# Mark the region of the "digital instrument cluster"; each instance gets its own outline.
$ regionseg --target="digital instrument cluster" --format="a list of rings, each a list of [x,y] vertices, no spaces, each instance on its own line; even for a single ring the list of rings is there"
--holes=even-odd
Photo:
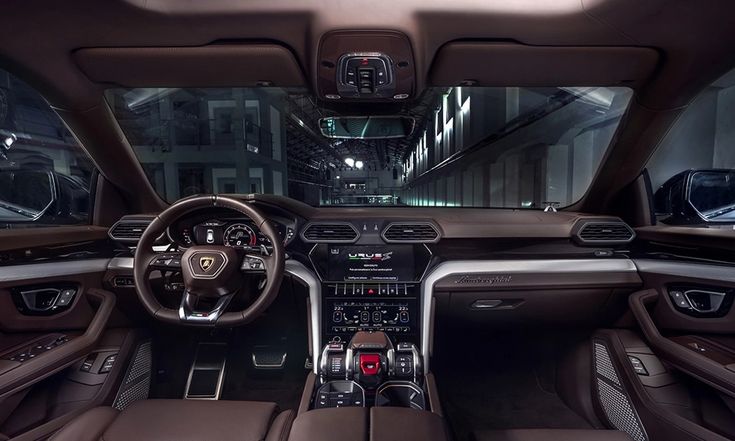
[[[250,219],[210,219],[191,225],[177,225],[176,233],[169,232],[170,237],[182,246],[187,247],[194,245],[222,245],[234,247],[248,251],[259,251],[263,247],[272,248],[271,242],[255,225]],[[286,245],[294,236],[294,230],[291,226],[287,226],[275,221],[271,221]]]

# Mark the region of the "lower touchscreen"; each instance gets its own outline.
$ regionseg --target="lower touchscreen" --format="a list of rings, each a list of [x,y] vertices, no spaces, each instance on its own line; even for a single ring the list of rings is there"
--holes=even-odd
[[[382,331],[397,334],[413,334],[416,325],[414,316],[415,306],[415,299],[393,299],[384,301],[338,300],[329,300],[327,306],[326,329],[327,333],[332,335],[357,332],[358,331]]]

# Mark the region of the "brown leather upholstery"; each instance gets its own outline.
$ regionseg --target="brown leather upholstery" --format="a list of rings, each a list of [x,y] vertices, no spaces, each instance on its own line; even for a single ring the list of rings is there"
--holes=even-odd
[[[84,413],[70,422],[60,431],[49,440],[52,441],[69,441],[73,440],[80,441],[95,441],[100,440],[104,432],[118,415],[118,411],[110,407],[96,407]]]
[[[478,441],[633,441],[625,432],[611,430],[577,430],[555,429],[517,429],[515,430],[495,430],[476,432],[474,437]]]
[[[290,410],[277,416],[277,407],[274,403],[231,401],[144,400],[136,402],[120,413],[110,408],[94,408],[74,420],[52,437],[50,441],[126,441],[130,440],[143,441],[155,441],[166,440],[189,441],[214,440],[223,441],[283,441],[288,433],[292,417]]]
[[[370,409],[357,407],[345,407],[313,410],[300,414],[293,424],[289,441],[446,441],[450,439],[446,431],[443,418],[431,412],[406,408],[390,407],[375,407]]]
[[[368,409],[360,407],[343,407],[341,408],[333,408],[312,410],[301,414],[294,422],[291,431],[289,441],[367,441],[368,423]]]
[[[370,441],[445,441],[450,439],[445,427],[443,418],[435,413],[408,408],[388,407],[373,407],[370,412]]]

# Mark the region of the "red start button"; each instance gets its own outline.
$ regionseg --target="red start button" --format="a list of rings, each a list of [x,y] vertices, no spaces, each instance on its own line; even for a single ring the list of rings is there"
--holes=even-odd
[[[370,375],[378,375],[380,368],[380,354],[359,354],[359,364],[362,374],[367,376]]]

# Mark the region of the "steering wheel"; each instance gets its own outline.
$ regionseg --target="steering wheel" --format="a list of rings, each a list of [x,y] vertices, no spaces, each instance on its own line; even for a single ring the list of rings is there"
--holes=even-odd
[[[259,316],[271,304],[278,294],[284,271],[285,253],[282,240],[273,225],[252,205],[233,198],[215,195],[203,195],[180,200],[159,214],[149,225],[140,238],[135,254],[133,271],[136,291],[146,310],[155,318],[165,322],[189,325],[232,326],[247,324]],[[187,214],[207,207],[216,208],[229,208],[250,218],[272,244],[272,254],[245,254],[243,250],[221,245],[198,245],[188,248],[184,253],[174,252],[157,253],[153,251],[153,244],[174,221]],[[165,271],[180,271],[183,279],[184,293],[178,310],[162,306],[153,293],[149,276],[154,270]],[[259,296],[245,309],[238,311],[226,311],[230,302],[249,277],[266,276],[266,282]]]

